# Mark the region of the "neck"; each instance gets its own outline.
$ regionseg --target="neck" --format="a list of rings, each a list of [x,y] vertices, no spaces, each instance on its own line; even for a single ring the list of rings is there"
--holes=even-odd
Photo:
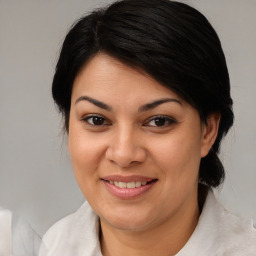
[[[179,252],[189,239],[197,224],[199,216],[199,208],[197,202],[191,203],[182,209],[181,209],[171,218],[149,229],[127,231],[118,229],[101,220],[101,225],[102,233],[101,242],[102,252],[104,256],[126,256],[130,255],[137,256],[146,256],[156,255],[167,256],[174,255]],[[189,211],[187,211],[187,207],[191,207]]]

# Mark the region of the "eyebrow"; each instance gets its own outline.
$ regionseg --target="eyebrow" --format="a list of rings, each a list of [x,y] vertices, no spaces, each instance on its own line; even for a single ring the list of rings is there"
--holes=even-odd
[[[78,98],[75,102],[76,105],[79,102],[83,101],[87,101],[95,105],[100,108],[110,111],[113,109],[108,105],[102,102],[87,96],[82,96]]]
[[[180,104],[178,105],[182,105],[181,101],[178,100],[173,98],[162,98],[164,99],[159,99],[141,106],[138,111],[138,112],[142,112],[150,110],[162,104],[169,102],[174,102]],[[98,107],[99,107],[108,111],[112,111],[112,107],[98,100],[92,98],[88,96],[81,96],[75,101],[75,105],[76,104],[82,101],[87,101],[93,104]]]
[[[156,100],[150,103],[148,103],[144,105],[139,108],[139,112],[142,112],[150,110],[162,104],[169,102],[174,102],[180,104],[178,105],[182,105],[181,101],[178,100],[173,98],[166,98],[162,99]]]

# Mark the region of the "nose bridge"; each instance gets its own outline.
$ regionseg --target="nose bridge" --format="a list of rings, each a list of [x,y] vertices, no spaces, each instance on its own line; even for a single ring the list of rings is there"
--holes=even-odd
[[[117,127],[115,132],[113,135],[112,140],[109,146],[108,151],[108,158],[119,166],[124,167],[130,166],[131,163],[140,162],[141,162],[145,159],[146,155],[146,154],[140,139],[139,138],[139,132],[137,128],[132,125],[130,124],[131,125],[125,124],[127,125],[121,125]]]
[[[135,142],[136,133],[135,129],[134,129],[130,126],[132,125],[128,126],[119,127],[118,130],[116,137],[115,144],[114,142],[116,148],[120,153],[123,152],[132,153],[136,147]]]

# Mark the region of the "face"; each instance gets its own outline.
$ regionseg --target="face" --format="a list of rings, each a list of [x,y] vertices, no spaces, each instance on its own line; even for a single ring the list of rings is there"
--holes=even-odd
[[[207,129],[201,122],[197,111],[173,92],[142,72],[131,68],[106,55],[98,54],[79,73],[74,82],[71,101],[68,145],[76,178],[82,192],[103,223],[115,228],[131,230],[143,230],[187,214],[197,206],[197,194],[198,174],[200,159],[207,154],[210,146],[206,143]]]

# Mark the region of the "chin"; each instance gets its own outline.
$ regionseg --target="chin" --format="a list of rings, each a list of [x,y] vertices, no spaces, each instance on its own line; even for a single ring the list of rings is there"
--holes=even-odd
[[[131,231],[139,231],[145,229],[153,223],[155,218],[152,215],[152,211],[145,212],[136,210],[128,209],[119,209],[117,208],[114,214],[111,209],[111,213],[105,214],[100,215],[101,224],[105,223],[110,226],[117,229]]]

